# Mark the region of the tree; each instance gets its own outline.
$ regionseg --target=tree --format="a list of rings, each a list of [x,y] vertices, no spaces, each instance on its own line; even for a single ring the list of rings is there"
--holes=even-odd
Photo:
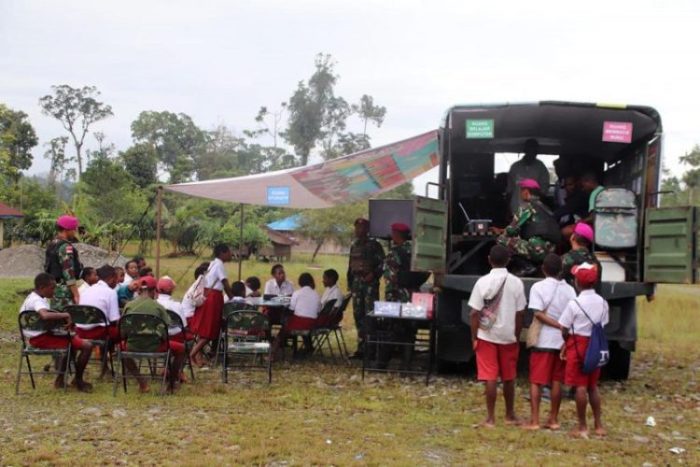
[[[157,183],[157,172],[158,156],[154,149],[150,144],[140,143],[132,146],[120,154],[120,159],[124,162],[124,166],[126,170],[131,176],[138,188],[145,189]]]
[[[681,164],[689,167],[680,177],[670,176],[670,172],[665,168],[663,172],[664,177],[661,184],[661,206],[670,206],[695,205],[700,204],[700,145],[695,145],[692,149],[679,158]]]
[[[373,122],[378,128],[382,125],[387,109],[382,106],[374,105],[373,97],[365,94],[360,99],[360,103],[352,105],[352,111],[357,114],[363,123],[363,135],[367,136],[367,126],[368,122]]]
[[[287,108],[287,102],[282,102],[279,109],[271,113],[266,106],[262,106],[259,110],[254,120],[260,125],[259,133],[265,133],[270,135],[273,139],[273,147],[278,148],[278,139],[280,132],[280,127],[283,115]]]
[[[83,157],[82,150],[86,137],[92,124],[113,115],[111,107],[97,100],[101,93],[93,86],[85,86],[81,88],[74,88],[68,85],[52,86],[54,94],[42,97],[39,101],[43,113],[57,119],[69,133],[73,141],[76,153],[75,157],[78,165],[78,179],[83,174]]]
[[[155,150],[160,164],[169,174],[171,184],[188,180],[196,168],[196,161],[203,149],[206,141],[206,134],[194,124],[193,120],[188,115],[181,113],[177,114],[166,111],[159,112],[151,111],[145,111],[140,113],[138,117],[131,125],[132,137],[136,143],[150,144]]]
[[[26,113],[13,110],[0,103],[0,176],[8,177],[16,185],[19,179],[21,170],[25,170],[31,167],[32,159],[31,149],[37,145],[38,141],[36,134],[32,126],[27,119],[28,117]]]

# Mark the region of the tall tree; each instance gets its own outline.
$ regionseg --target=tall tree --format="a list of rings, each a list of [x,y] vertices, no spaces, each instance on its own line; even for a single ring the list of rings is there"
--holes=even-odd
[[[171,184],[188,180],[192,175],[195,169],[196,161],[204,147],[206,140],[206,134],[194,124],[193,120],[188,115],[181,113],[177,114],[166,111],[159,112],[151,111],[145,111],[140,113],[138,117],[131,125],[132,137],[136,143],[144,143],[152,145],[157,153],[159,162],[164,170],[168,171]]]
[[[76,160],[78,165],[78,178],[83,172],[83,155],[82,151],[86,136],[92,124],[113,115],[112,107],[97,100],[101,93],[93,86],[85,86],[81,88],[74,88],[68,85],[52,86],[53,95],[46,95],[39,100],[43,113],[57,119],[69,133],[74,143]]]
[[[9,177],[16,185],[20,176],[20,171],[30,168],[32,161],[31,149],[38,144],[38,140],[36,134],[32,126],[27,119],[27,115],[23,112],[13,110],[0,103],[0,176],[4,176]]]
[[[386,114],[386,108],[382,106],[374,105],[373,97],[365,94],[360,99],[360,103],[352,105],[352,111],[357,114],[363,123],[363,135],[367,136],[367,128],[368,122],[373,122],[377,127],[381,127]]]
[[[68,137],[63,136],[51,139],[46,145],[48,149],[44,152],[44,158],[50,160],[49,185],[57,186],[61,184],[67,163],[71,162],[69,158],[66,157],[65,149],[68,142]]]
[[[311,152],[319,141],[325,137],[324,125],[329,123],[328,113],[329,105],[339,106],[338,102],[334,102],[334,87],[339,77],[334,71],[335,64],[330,54],[317,54],[315,61],[315,70],[307,83],[299,82],[297,89],[290,99],[287,107],[289,112],[288,126],[282,137],[293,147],[300,158],[301,165],[307,165]]]
[[[141,189],[145,189],[158,182],[157,175],[157,171],[158,157],[155,150],[150,144],[140,143],[132,146],[120,154],[120,158],[124,163],[124,168],[132,177],[136,185]]]

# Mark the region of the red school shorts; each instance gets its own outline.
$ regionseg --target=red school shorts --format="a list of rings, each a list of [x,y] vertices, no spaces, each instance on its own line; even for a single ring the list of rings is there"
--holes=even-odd
[[[571,386],[592,388],[596,386],[600,376],[600,368],[598,368],[590,374],[584,374],[581,368],[583,362],[590,338],[586,336],[570,335],[566,342],[566,365],[564,381],[567,385]]]
[[[519,343],[503,344],[496,344],[478,338],[476,351],[477,369],[477,378],[481,381],[494,381],[498,380],[499,376],[502,381],[511,381],[515,379],[516,375],[517,363],[519,351]]]
[[[317,319],[313,318],[304,317],[296,315],[292,315],[287,321],[285,327],[287,331],[305,331],[314,329],[316,325]]]
[[[534,350],[530,352],[529,371],[529,379],[532,384],[545,385],[550,385],[554,382],[564,382],[565,362],[560,359],[559,351],[550,351]]]
[[[190,341],[194,340],[195,336],[189,331],[185,331],[184,333],[182,332],[169,336],[170,340],[173,341],[181,343],[185,343],[186,341]]]
[[[82,348],[85,341],[76,335],[71,336],[70,340],[64,336],[59,336],[48,333],[45,333],[38,336],[30,338],[29,341],[30,346],[35,348],[48,350],[51,349],[64,349],[68,347],[69,341],[74,349]]]
[[[82,329],[76,326],[76,331],[77,335],[83,339],[89,339],[104,340],[108,335],[112,342],[116,342],[120,341],[120,337],[118,327],[116,324],[112,324],[106,327],[102,326],[98,326],[91,329]]]

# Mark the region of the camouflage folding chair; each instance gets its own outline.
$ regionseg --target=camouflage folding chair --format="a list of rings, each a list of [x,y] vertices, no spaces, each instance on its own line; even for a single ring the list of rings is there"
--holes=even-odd
[[[185,364],[189,367],[192,381],[195,382],[195,376],[192,363],[190,354],[193,342],[192,340],[187,340],[186,335],[187,328],[186,328],[180,315],[172,310],[168,309],[167,312],[170,318],[171,322],[171,326],[168,333],[172,333],[174,329],[175,330],[183,335],[184,342],[186,355]]]
[[[108,358],[109,360],[109,367],[112,377],[114,377],[114,372],[112,348],[113,344],[107,332],[107,328],[110,323],[102,311],[98,308],[92,306],[82,305],[68,305],[63,308],[63,312],[69,313],[71,317],[71,321],[75,324],[84,325],[97,325],[104,326],[106,335],[104,339],[90,339],[91,342],[100,349],[101,353],[100,357],[101,369],[101,375],[103,375],[108,367]]]
[[[144,376],[140,371],[142,361],[147,360],[149,364],[149,379],[161,381],[161,392],[164,392],[169,371],[172,371],[171,358],[172,353],[169,344],[168,327],[164,320],[157,316],[146,314],[130,313],[121,317],[119,324],[119,329],[122,342],[117,348],[117,359],[120,363],[122,375],[114,377],[113,395],[116,396],[119,379],[122,380],[124,392],[127,393],[127,371],[125,363],[126,358],[138,361],[139,376]],[[158,376],[158,371],[162,371],[162,377]]]
[[[594,221],[595,243],[593,249],[606,252],[628,272],[637,262],[634,251],[638,243],[639,227],[639,218],[635,193],[625,188],[606,188],[596,196],[594,210],[595,214]]]
[[[70,360],[72,353],[72,347],[69,332],[57,329],[66,324],[64,321],[55,320],[49,321],[42,320],[38,312],[29,310],[20,313],[18,320],[21,342],[21,346],[18,371],[16,379],[16,383],[15,394],[19,394],[20,381],[23,374],[28,374],[30,377],[32,389],[36,389],[35,382],[30,360],[30,356],[49,356],[58,363],[55,371],[51,372],[44,372],[45,375],[62,375],[64,378],[64,389],[67,389],[67,377],[70,370]],[[51,332],[62,337],[65,336],[67,343],[67,347],[63,349],[41,349],[32,347],[29,342],[30,337],[25,333],[34,331],[37,332]],[[58,365],[63,357],[65,357],[65,366],[59,369]],[[26,359],[27,371],[23,372],[23,364]]]
[[[232,368],[246,369],[251,368],[263,369],[267,371],[269,384],[272,380],[272,348],[270,340],[270,325],[267,316],[256,310],[229,310],[224,316],[224,324],[222,328],[223,342],[222,383],[228,383],[228,370]],[[252,360],[252,365],[245,362]],[[240,365],[234,365],[237,361]]]

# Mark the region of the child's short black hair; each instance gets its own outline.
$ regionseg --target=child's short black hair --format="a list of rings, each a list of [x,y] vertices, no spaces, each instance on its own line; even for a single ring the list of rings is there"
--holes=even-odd
[[[274,275],[278,269],[283,269],[283,265],[278,263],[278,264],[273,265],[271,269],[271,275]]]
[[[248,277],[245,281],[245,285],[247,285],[252,291],[256,291],[260,289],[261,288],[261,284],[260,279],[256,276],[250,276],[252,277]]]
[[[304,272],[299,277],[298,283],[300,287],[308,286],[313,289],[315,289],[315,282],[313,277],[310,273]]]
[[[141,268],[139,271],[139,277],[152,276],[153,276],[153,270],[152,268],[147,266],[148,267]]]
[[[106,264],[97,269],[97,274],[100,280],[105,281],[106,281],[115,276],[116,276],[116,269],[110,265]]]
[[[215,246],[213,250],[213,256],[216,258],[230,251],[230,249],[228,245],[222,243],[215,245]]]
[[[331,280],[334,284],[338,282],[339,276],[338,272],[334,269],[328,269],[323,272],[323,276],[326,277]]]
[[[194,278],[196,279],[201,275],[206,273],[211,263],[207,262],[203,262],[195,269],[194,274]]]
[[[128,269],[130,264],[134,264],[138,266],[138,261],[134,259],[131,259],[125,263],[125,268]]]
[[[42,272],[37,275],[34,280],[34,285],[35,289],[40,289],[44,288],[48,286],[52,283],[56,282],[54,277],[47,273]]]
[[[560,276],[562,269],[562,261],[560,256],[554,253],[550,253],[545,256],[543,263],[543,270],[547,277],[552,277],[557,278]]]
[[[241,281],[237,281],[232,284],[231,288],[233,296],[234,297],[245,297],[246,293],[246,288],[245,284]]]
[[[489,253],[489,259],[493,267],[500,268],[506,267],[510,260],[510,254],[509,250],[505,247],[501,245],[494,245],[491,249]]]
[[[93,267],[84,267],[82,270],[80,277],[82,279],[83,279],[95,272],[95,268]]]

